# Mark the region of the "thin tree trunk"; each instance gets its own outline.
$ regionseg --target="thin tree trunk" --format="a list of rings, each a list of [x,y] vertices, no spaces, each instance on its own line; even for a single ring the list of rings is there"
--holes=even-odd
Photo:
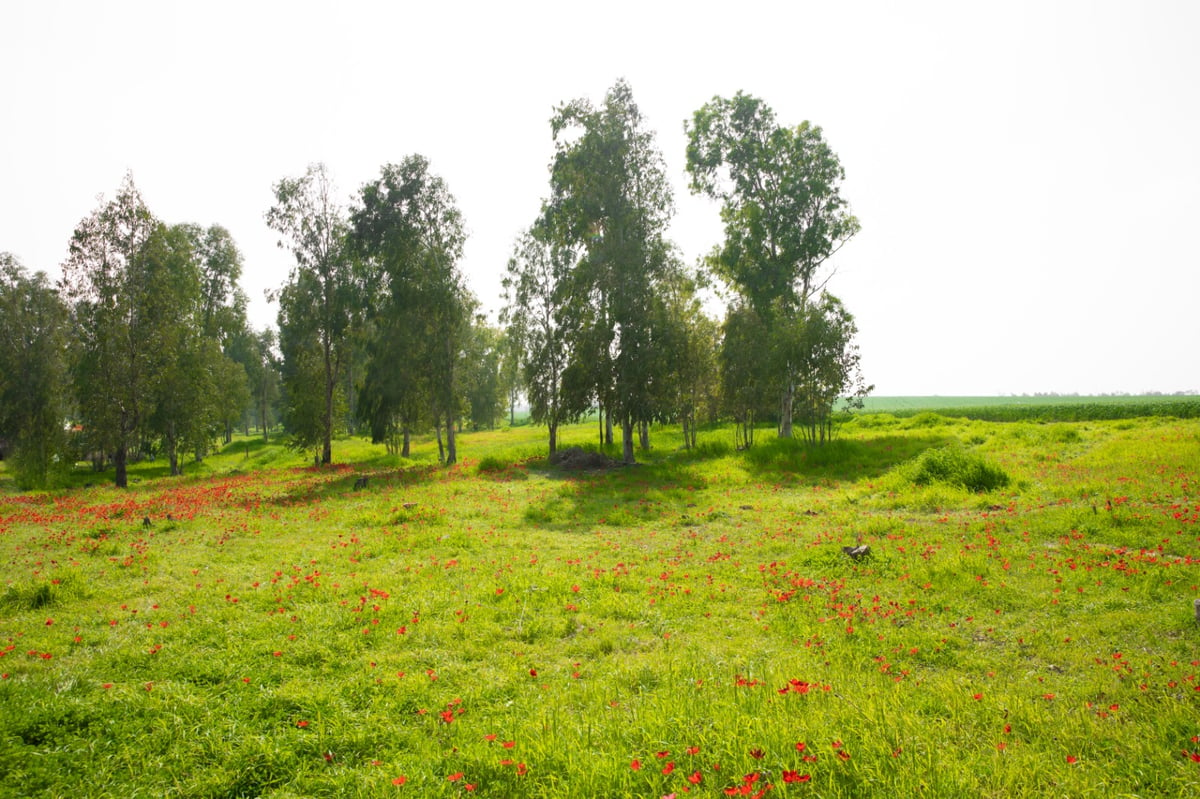
[[[327,337],[323,343],[324,352],[325,382],[325,406],[323,418],[323,446],[321,458],[322,464],[327,465],[332,462],[331,442],[332,434],[332,427],[334,380],[332,356],[330,343]]]
[[[794,391],[794,386],[791,380],[789,380],[784,392],[781,402],[781,416],[779,430],[778,434],[780,438],[793,438],[793,424],[792,419],[793,413]]]
[[[119,488],[127,488],[127,454],[125,445],[121,444],[115,451],[113,460],[115,469],[115,485]]]
[[[402,441],[402,445],[401,456],[405,458],[410,458],[410,443],[411,435],[408,427],[404,426],[402,433],[403,438]]]
[[[171,476],[178,476],[182,475],[182,470],[179,466],[178,448],[175,431],[175,424],[173,421],[168,423],[165,441]]]
[[[439,463],[444,463],[445,459],[445,454],[441,432],[442,427],[440,417],[435,422],[435,426],[439,455]]]
[[[447,438],[446,465],[452,465],[456,463],[456,437],[454,419],[451,411],[447,410]]]
[[[635,463],[633,435],[634,437],[634,425],[630,415],[627,412],[622,419],[622,430],[624,462],[627,466]]]
[[[605,445],[612,446],[614,439],[614,430],[611,412],[605,416]]]
[[[553,421],[548,422],[549,432],[549,455],[552,456],[556,453],[557,439],[557,423]]]
[[[649,426],[648,421],[641,421],[638,425],[638,431],[640,447],[643,451],[647,451],[650,449]]]

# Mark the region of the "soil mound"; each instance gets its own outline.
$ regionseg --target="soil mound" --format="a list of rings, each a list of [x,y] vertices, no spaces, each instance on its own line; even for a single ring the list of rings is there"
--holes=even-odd
[[[556,451],[549,459],[550,464],[566,471],[575,471],[598,470],[616,467],[617,462],[600,453],[587,451],[577,447],[571,447]]]

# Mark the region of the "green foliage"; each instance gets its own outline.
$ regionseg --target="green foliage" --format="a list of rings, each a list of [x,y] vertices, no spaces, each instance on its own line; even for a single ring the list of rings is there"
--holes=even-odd
[[[348,347],[349,337],[363,306],[346,248],[347,221],[343,210],[334,199],[332,186],[323,164],[313,164],[301,178],[285,178],[274,185],[275,205],[266,212],[267,225],[280,234],[279,246],[292,251],[296,264],[285,286],[279,291],[279,345],[283,355],[284,423],[299,448],[319,447],[321,463],[332,463],[331,441],[344,417],[335,406],[344,398],[340,381],[350,357]]]
[[[958,445],[949,445],[926,451],[900,469],[900,474],[915,485],[923,486],[938,483],[961,487],[973,492],[986,492],[1009,486],[1010,478],[1002,468],[988,462],[985,458]]]
[[[814,444],[832,439],[832,414],[838,398],[846,398],[848,408],[861,407],[861,400],[871,389],[861,378],[853,318],[837,299],[826,293],[817,272],[860,228],[840,193],[844,170],[817,127],[805,122],[791,129],[777,125],[773,112],[763,101],[740,92],[732,98],[715,97],[696,112],[687,127],[687,159],[692,191],[720,201],[726,239],[707,260],[711,268],[738,292],[742,302],[730,307],[726,323],[725,367],[726,401],[732,400],[741,429],[739,446],[751,446],[755,404],[761,406],[778,397],[779,435],[791,438],[794,420],[800,424],[802,435]],[[754,328],[762,330],[749,347],[746,333]]]
[[[461,214],[443,179],[432,173],[427,158],[412,154],[399,164],[385,164],[378,179],[363,186],[352,214],[349,247],[362,264],[367,292],[369,362],[360,400],[360,416],[371,425],[374,440],[381,441],[409,435],[424,420],[447,430],[446,463],[456,462],[456,428],[460,407],[464,352],[472,341],[470,323],[475,301],[464,285],[458,265],[467,236]],[[490,379],[480,374],[475,390]],[[499,394],[494,384],[490,393]]]
[[[715,269],[747,298],[757,313],[766,316],[779,301],[791,307],[802,307],[816,288],[816,270],[860,229],[840,191],[845,172],[817,126],[804,122],[792,129],[777,125],[773,111],[761,100],[740,92],[731,98],[716,97],[695,112],[688,126],[687,164],[692,190],[722,202],[721,216],[725,226],[725,242],[709,260]]]
[[[628,84],[621,80],[608,91],[600,108],[581,98],[557,109],[551,123],[557,147],[551,167],[551,197],[546,204],[543,222],[553,242],[581,254],[565,286],[565,311],[571,359],[562,372],[570,410],[580,413],[596,400],[598,406],[621,424],[625,463],[634,463],[633,429],[662,413],[662,399],[654,384],[668,356],[660,343],[663,283],[677,267],[664,233],[674,205],[662,157],[645,125]]]
[[[477,469],[480,473],[492,473],[504,471],[510,465],[497,457],[488,455],[484,457],[478,462]]]

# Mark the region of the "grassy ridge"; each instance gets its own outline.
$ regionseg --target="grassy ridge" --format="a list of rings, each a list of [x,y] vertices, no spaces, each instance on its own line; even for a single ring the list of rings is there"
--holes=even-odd
[[[733,452],[731,430],[705,430],[699,454],[681,452],[676,431],[659,429],[641,467],[568,474],[546,467],[538,428],[463,435],[459,467],[437,468],[430,441],[403,463],[360,441],[341,441],[334,454],[352,464],[317,470],[277,447],[237,442],[184,480],[144,478],[126,493],[98,485],[54,494],[0,494],[0,795],[125,796],[881,796],[1190,795],[1200,789],[1200,632],[1191,605],[1200,595],[1200,422],[1158,418],[1081,424],[1000,424],[944,418],[867,415],[844,426],[842,438],[820,451],[769,439],[748,452]],[[1009,484],[974,494],[952,476],[984,468]],[[567,430],[567,443],[588,445],[596,431],[588,424]],[[856,561],[841,550],[857,543],[872,551]]]

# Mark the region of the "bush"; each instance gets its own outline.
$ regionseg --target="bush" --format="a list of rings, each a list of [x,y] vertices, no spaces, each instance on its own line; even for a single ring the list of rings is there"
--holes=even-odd
[[[926,451],[912,461],[901,467],[901,475],[914,484],[923,486],[935,483],[960,486],[972,492],[984,492],[1007,486],[1011,480],[1004,470],[986,461],[982,456],[967,451],[957,445],[950,445]]]
[[[509,464],[494,456],[485,456],[479,462],[477,467],[478,473],[492,473],[501,472],[508,468]]]

